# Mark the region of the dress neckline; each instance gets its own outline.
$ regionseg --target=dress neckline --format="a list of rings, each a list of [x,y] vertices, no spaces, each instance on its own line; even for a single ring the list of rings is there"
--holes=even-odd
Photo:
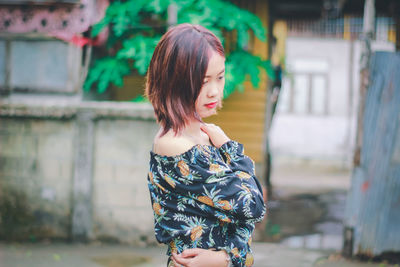
[[[156,158],[158,158],[166,160],[173,160],[180,159],[183,157],[191,154],[196,150],[206,147],[210,149],[217,149],[215,146],[206,144],[196,144],[194,145],[186,151],[176,155],[172,156],[162,155],[157,153],[152,150],[150,151],[150,155]]]

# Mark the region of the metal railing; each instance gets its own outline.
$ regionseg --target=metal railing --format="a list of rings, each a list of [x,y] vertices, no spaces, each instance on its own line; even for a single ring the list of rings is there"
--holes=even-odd
[[[288,20],[288,35],[291,36],[315,37],[334,38],[353,40],[358,39],[360,34],[362,33],[363,25],[363,17],[346,17],[348,16],[335,19],[307,20]],[[375,32],[375,39],[379,41],[384,41],[395,42],[395,21],[389,17],[379,17],[376,19]]]

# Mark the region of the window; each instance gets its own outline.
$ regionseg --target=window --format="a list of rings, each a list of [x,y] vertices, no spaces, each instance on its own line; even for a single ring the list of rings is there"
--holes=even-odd
[[[309,98],[308,96],[310,83],[308,75],[302,74],[298,74],[294,75],[294,80],[292,92],[293,101],[292,112],[299,114],[303,114],[307,113],[308,109],[309,102]]]
[[[279,111],[285,113],[319,115],[328,115],[328,63],[320,60],[305,60],[301,59],[293,62],[293,64],[289,64],[291,74],[283,80],[281,93],[278,107]]]

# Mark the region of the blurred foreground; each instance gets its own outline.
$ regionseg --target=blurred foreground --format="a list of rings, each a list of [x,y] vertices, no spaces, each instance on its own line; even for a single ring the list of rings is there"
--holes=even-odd
[[[103,266],[110,267],[128,267],[132,266],[143,267],[159,267],[166,266],[166,262],[165,251],[163,247],[135,247],[119,245],[114,245],[92,244],[88,245],[76,244],[50,244],[42,243],[40,244],[0,244],[1,258],[1,266],[8,267],[71,267],[69,266],[99,267]],[[316,250],[292,249],[281,245],[266,243],[260,243],[256,242],[253,246],[255,254],[255,262],[254,267],[309,267],[313,266],[332,267],[346,267],[369,266],[383,267],[396,266],[382,263],[364,263],[345,260],[338,255],[330,255],[326,252]]]

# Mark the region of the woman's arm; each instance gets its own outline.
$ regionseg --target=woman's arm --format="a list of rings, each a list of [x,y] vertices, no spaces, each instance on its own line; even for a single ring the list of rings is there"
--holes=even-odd
[[[230,259],[226,251],[222,250],[218,251],[196,248],[193,249],[187,249],[180,254],[172,253],[172,259],[176,267],[183,265],[185,267],[228,267]]]

